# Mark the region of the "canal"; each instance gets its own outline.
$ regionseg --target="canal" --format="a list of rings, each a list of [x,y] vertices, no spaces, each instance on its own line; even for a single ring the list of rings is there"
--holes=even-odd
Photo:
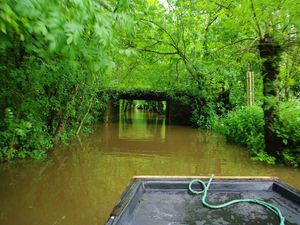
[[[224,138],[216,134],[187,127],[170,125],[166,125],[164,116],[157,114],[136,110],[121,114],[119,122],[95,125],[93,134],[85,135],[73,139],[69,146],[61,146],[54,149],[45,161],[18,161],[0,164],[0,225],[81,225],[85,224],[94,225],[103,224],[108,217],[111,210],[132,176],[139,175],[208,175],[212,174],[230,176],[277,176],[286,182],[300,189],[300,170],[279,165],[274,166],[251,160],[245,149],[239,146],[227,143]]]

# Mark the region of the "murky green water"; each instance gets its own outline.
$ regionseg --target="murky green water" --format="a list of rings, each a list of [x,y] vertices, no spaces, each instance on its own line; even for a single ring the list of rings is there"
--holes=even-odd
[[[79,139],[74,139],[69,147],[56,148],[45,162],[35,162],[29,161],[8,163],[0,165],[0,225],[96,225],[103,224],[108,217],[109,213],[132,176],[139,175],[211,175],[209,174],[235,176],[239,175],[250,176],[278,176],[284,181],[300,189],[300,170],[281,166],[271,166],[250,160],[246,152],[243,148],[226,143],[222,137],[214,134],[186,127],[174,126],[166,126],[162,116],[136,111],[123,117],[118,124],[106,124],[95,127],[95,132],[88,136],[83,136]]]

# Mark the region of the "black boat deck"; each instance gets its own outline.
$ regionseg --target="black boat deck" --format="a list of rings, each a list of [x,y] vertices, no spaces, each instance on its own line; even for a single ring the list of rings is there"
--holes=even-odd
[[[114,209],[106,225],[192,225],[215,225],[236,224],[240,225],[245,224],[267,224],[274,225],[279,223],[278,217],[273,213],[260,205],[248,203],[240,203],[221,209],[210,209],[202,206],[201,199],[202,194],[196,196],[188,192],[188,185],[192,178],[180,178],[138,177],[133,179],[124,193],[119,203]],[[265,201],[274,205],[280,209],[282,214],[285,218],[285,225],[300,225],[300,195],[298,191],[274,178],[214,178],[208,191],[207,202],[214,204],[224,203],[234,199],[247,198],[253,198]],[[207,182],[208,178],[196,177]]]

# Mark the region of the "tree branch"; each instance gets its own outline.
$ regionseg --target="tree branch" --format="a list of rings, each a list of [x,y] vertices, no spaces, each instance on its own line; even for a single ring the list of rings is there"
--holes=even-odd
[[[176,42],[170,33],[164,28],[155,22],[150,20],[145,19],[141,19],[141,21],[145,21],[146,22],[151,23],[158,27],[168,35],[174,45],[176,45]]]
[[[112,6],[106,1],[104,0],[98,1],[98,3],[104,8],[110,12],[114,12],[114,10]]]
[[[176,63],[176,76],[177,74],[176,78],[178,81],[179,76],[178,65],[181,59],[182,58],[179,58]]]
[[[161,41],[157,40],[156,42],[148,46],[145,46],[141,49],[147,49],[161,43],[164,43]]]
[[[177,50],[176,52],[163,52],[155,50],[149,49],[145,49],[137,48],[137,50],[141,51],[154,53],[164,55],[171,55],[178,54]]]
[[[254,40],[254,41],[257,39],[253,38],[243,38],[245,39],[241,39],[233,42],[227,45],[225,45],[217,49],[216,51],[219,51],[223,49],[234,45],[245,41]]]
[[[118,0],[116,5],[113,11],[113,13],[116,13],[120,5],[120,1]]]
[[[253,14],[254,19],[258,30],[257,31],[259,35],[260,39],[261,38],[263,37],[261,28],[260,27],[257,17],[254,5],[253,0],[249,0],[251,1],[251,7]]]
[[[213,2],[218,6],[224,8],[228,10],[230,9],[230,7],[231,3],[230,2],[228,6],[226,6],[221,3],[214,1]]]
[[[218,19],[219,15],[216,15],[207,25],[205,30],[208,30],[211,25]]]

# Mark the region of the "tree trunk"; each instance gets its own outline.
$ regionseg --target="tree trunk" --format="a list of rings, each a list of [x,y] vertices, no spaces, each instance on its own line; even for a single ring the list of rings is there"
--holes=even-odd
[[[76,86],[74,85],[71,92],[71,97],[70,101],[66,104],[65,110],[60,112],[59,114],[58,125],[55,132],[54,137],[54,143],[57,143],[59,139],[59,136],[64,129],[67,122],[68,122],[69,116],[68,111],[69,107],[73,104],[74,101],[78,91],[78,85]]]
[[[271,128],[272,125],[276,117],[276,112],[278,108],[277,97],[277,89],[276,82],[278,78],[281,47],[277,42],[275,42],[269,34],[265,34],[263,38],[261,38],[258,48],[260,53],[260,55],[263,60],[262,70],[263,80],[263,88],[264,100],[263,104],[264,118],[264,136],[266,152],[272,156],[277,156],[278,151],[281,147],[281,141],[276,135]]]
[[[78,136],[82,127],[83,124],[90,111],[92,107],[93,101],[94,96],[93,95],[90,101],[90,105],[89,103],[88,109],[85,114],[81,121],[79,126],[76,132],[77,137]]]

